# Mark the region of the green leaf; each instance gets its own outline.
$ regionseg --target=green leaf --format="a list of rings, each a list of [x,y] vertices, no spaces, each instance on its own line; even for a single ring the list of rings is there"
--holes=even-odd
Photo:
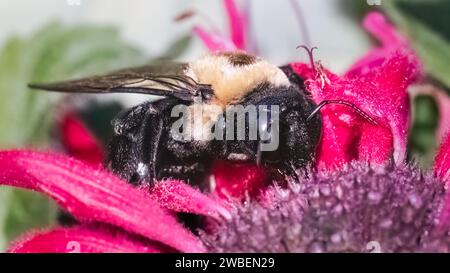
[[[192,36],[193,35],[189,34],[188,35],[182,36],[179,38],[174,40],[169,46],[165,53],[161,55],[161,56],[156,59],[161,60],[162,60],[166,59],[171,60],[175,59],[181,56],[186,50],[190,45],[192,41]]]
[[[419,163],[420,166],[424,168],[428,168],[432,166],[437,145],[436,140],[436,130],[438,125],[439,115],[438,105],[433,97],[426,95],[420,95],[415,98],[413,103],[414,111],[414,118],[409,135],[408,148],[409,158]]]
[[[114,28],[106,27],[78,26],[68,27],[54,22],[44,27],[28,38],[21,38],[15,37],[8,40],[0,51],[0,149],[29,146],[45,145],[48,140],[51,123],[51,115],[54,103],[61,95],[31,90],[26,85],[31,82],[43,82],[68,79],[96,73],[100,73],[127,66],[141,64],[143,59],[139,51],[122,40]],[[8,188],[0,188],[0,249],[4,248],[7,243],[18,235],[31,228],[41,227],[51,225],[55,219],[55,207],[52,202],[37,194]]]
[[[360,24],[362,20],[367,13],[371,11],[379,11],[381,5],[371,4],[373,5],[371,5],[367,2],[372,0],[356,0],[358,1],[350,0],[338,0],[337,2],[337,6],[345,15],[349,16],[349,18],[353,19],[358,24]],[[382,5],[383,3],[386,0],[380,0]],[[374,0],[374,4],[375,3],[377,2]]]
[[[426,71],[434,78],[449,88],[450,88],[450,26],[448,17],[450,13],[450,1],[446,0],[392,0],[383,2],[383,6],[390,17],[408,36],[411,40],[413,46],[423,61]]]
[[[0,226],[2,229],[3,236],[0,236],[0,247],[5,248],[11,240],[35,228],[47,227],[54,224],[57,214],[56,205],[45,197],[39,194],[24,190],[20,190],[8,188],[2,188],[0,191],[0,197],[5,206],[3,209],[3,216],[0,212],[0,218],[2,222]]]

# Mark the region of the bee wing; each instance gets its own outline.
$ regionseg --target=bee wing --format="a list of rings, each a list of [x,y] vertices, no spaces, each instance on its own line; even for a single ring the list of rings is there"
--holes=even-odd
[[[165,64],[151,65],[120,70],[106,75],[96,76],[73,80],[44,84],[29,84],[30,88],[61,92],[76,93],[137,93],[173,97],[188,101],[192,101],[194,96],[198,95],[199,90],[207,91],[212,88],[208,85],[202,85],[197,82],[186,74],[188,68],[188,64],[182,63],[163,63]]]

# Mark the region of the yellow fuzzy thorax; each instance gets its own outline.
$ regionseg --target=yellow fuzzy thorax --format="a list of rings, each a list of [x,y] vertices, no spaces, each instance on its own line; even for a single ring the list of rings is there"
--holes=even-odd
[[[223,106],[238,101],[261,84],[267,83],[276,86],[289,86],[289,81],[285,74],[277,67],[260,58],[245,54],[246,53],[235,52],[237,53],[220,53],[212,55],[208,55],[195,61],[190,64],[189,74],[198,82],[202,84],[210,84],[214,92],[216,103]]]

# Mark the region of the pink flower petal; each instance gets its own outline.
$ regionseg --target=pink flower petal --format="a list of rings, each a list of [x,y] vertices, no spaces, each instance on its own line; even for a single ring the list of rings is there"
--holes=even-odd
[[[400,34],[397,30],[387,19],[382,13],[378,12],[370,12],[364,17],[363,24],[364,28],[381,42],[383,46],[391,46],[406,45],[408,44],[408,40]]]
[[[449,131],[439,150],[435,159],[434,170],[435,174],[442,179],[446,186],[447,194],[444,201],[440,214],[438,218],[438,230],[448,230],[450,223],[450,192],[449,188],[450,182],[450,131]]]
[[[362,159],[368,162],[379,164],[384,162],[392,157],[393,147],[393,136],[389,126],[375,125],[366,122],[362,122],[360,127],[361,135],[359,136],[358,147],[358,159]]]
[[[164,180],[166,181],[161,181],[152,186],[149,190],[153,200],[157,200],[160,205],[170,210],[181,212],[193,213],[217,218],[222,217],[226,219],[232,218],[230,212],[217,201],[209,197],[188,185],[180,181],[170,180]]]
[[[170,215],[145,193],[135,188],[111,174],[62,155],[48,153],[28,151],[2,151],[0,155],[0,183],[19,187],[32,189],[50,196],[65,209],[81,221],[106,223],[122,228],[127,231],[138,234],[153,240],[161,242],[182,251],[191,252],[204,252],[204,246],[190,233],[179,224],[174,217]]]
[[[386,56],[388,51],[384,48],[378,48],[370,50],[368,54],[362,58],[356,61],[346,73],[347,77],[356,78],[361,75],[368,73],[374,68],[378,67],[384,63],[386,59]]]
[[[27,235],[22,238],[11,247],[8,252],[13,253],[145,253],[156,253],[160,252],[164,249],[157,245],[145,244],[135,239],[130,238],[130,236],[117,231],[113,234],[108,230],[95,229],[84,227],[75,227],[73,228],[60,228],[47,232],[32,233]]]
[[[246,49],[245,34],[245,19],[238,9],[234,0],[223,0],[224,4],[228,17],[230,28],[231,35],[231,39],[234,45],[239,49]]]
[[[394,158],[397,162],[401,162],[405,159],[406,151],[407,134],[409,122],[409,100],[406,91],[409,85],[418,79],[422,73],[422,68],[419,59],[410,46],[408,40],[399,33],[391,23],[379,12],[371,12],[365,18],[363,24],[367,31],[374,35],[381,42],[382,47],[373,50],[354,65],[346,74],[347,78],[352,79],[358,79],[361,83],[361,90],[366,85],[372,82],[376,89],[371,88],[372,96],[365,101],[370,104],[365,108],[372,108],[379,111],[382,116],[389,117],[388,122],[392,132],[394,151]],[[382,95],[378,101],[377,99],[382,91]]]
[[[450,131],[449,131],[442,144],[439,150],[435,159],[434,172],[435,170],[436,175],[442,179],[448,186],[450,182]]]
[[[233,51],[237,49],[235,45],[231,41],[226,38],[222,37],[221,35],[213,33],[210,33],[206,31],[202,28],[198,26],[197,26],[193,28],[193,30],[194,34],[198,36],[203,42],[208,49],[212,52],[221,51]]]
[[[59,128],[63,144],[68,154],[78,159],[94,165],[99,165],[103,162],[104,156],[103,148],[100,143],[96,138],[85,125],[79,117],[71,112],[66,114],[60,123]]]
[[[355,75],[340,77],[325,70],[316,74],[309,67],[303,64],[292,64],[293,69],[305,79],[307,88],[311,92],[313,100],[318,103],[324,100],[342,100],[353,104],[364,111],[377,121],[377,126],[364,119],[351,108],[339,105],[331,105],[322,109],[323,127],[323,134],[322,141],[318,150],[318,166],[322,169],[339,167],[353,160],[365,160],[375,163],[383,163],[393,155],[396,162],[403,162],[406,152],[406,145],[409,120],[409,99],[406,90],[411,83],[418,78],[420,70],[415,58],[408,54],[395,52],[386,57],[386,60],[366,73],[360,73],[357,78]]]
[[[382,46],[372,50],[362,58],[355,63],[348,71],[346,75],[350,77],[355,77],[370,72],[372,68],[377,67],[384,63],[389,56],[394,52],[399,50],[404,51],[408,54],[412,55],[418,60],[410,46],[408,40],[399,33],[397,31],[393,25],[388,22],[384,15],[378,12],[370,12],[364,19],[363,24],[364,28],[381,42]]]
[[[401,163],[405,160],[407,145],[407,137],[409,125],[410,113],[410,103],[407,91],[408,86],[418,79],[421,72],[417,61],[414,56],[407,54],[395,53],[387,57],[386,61],[383,65],[361,77],[355,80],[355,87],[358,88],[358,97],[354,99],[360,102],[362,109],[384,121],[390,128],[393,139],[393,155],[394,159],[397,163]]]
[[[214,180],[214,186],[212,190],[218,197],[226,200],[231,198],[236,199],[241,201],[246,199],[248,197],[257,197],[265,187],[269,177],[266,171],[261,167],[251,163],[235,163],[223,161],[217,161],[212,168],[212,176]]]
[[[369,14],[364,21],[364,27],[382,42],[383,46],[372,50],[360,60],[342,77],[337,76],[326,70],[317,71],[304,64],[292,64],[293,69],[306,80],[306,85],[316,103],[326,100],[340,100],[352,103],[378,121],[376,126],[364,119],[352,109],[340,105],[328,106],[322,109],[323,125],[323,136],[321,144],[318,150],[318,166],[322,169],[338,167],[353,160],[363,160],[381,164],[393,156],[394,160],[400,164],[405,159],[410,110],[407,87],[421,76],[421,66],[417,57],[409,46],[407,40],[400,35],[381,13],[374,12]]]
[[[445,198],[444,203],[440,212],[438,219],[437,218],[438,224],[438,229],[447,231],[450,224],[450,192],[449,188],[450,182],[450,131],[449,131],[438,152],[435,159],[434,164],[434,172],[438,178],[439,176],[445,184],[447,192],[447,196]]]

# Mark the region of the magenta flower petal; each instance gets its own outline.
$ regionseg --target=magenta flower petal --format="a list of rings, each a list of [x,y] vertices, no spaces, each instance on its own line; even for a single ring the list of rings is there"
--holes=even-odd
[[[0,183],[18,187],[31,189],[45,194],[52,198],[65,209],[82,222],[101,222],[122,228],[127,231],[138,234],[153,240],[161,242],[182,251],[191,252],[202,252],[204,247],[196,238],[179,224],[174,217],[170,215],[145,193],[135,188],[111,174],[62,155],[48,153],[27,151],[2,151],[0,155]]]
[[[222,161],[218,161],[214,163],[211,171],[214,181],[212,190],[215,195],[220,198],[226,200],[232,199],[241,201],[245,201],[249,197],[257,197],[266,187],[270,177],[264,168],[253,163],[241,163]]]
[[[406,145],[410,111],[408,94],[406,89],[413,81],[417,79],[420,72],[419,66],[415,58],[408,54],[396,52],[387,56],[385,61],[376,67],[372,67],[369,72],[355,76],[356,74],[340,77],[325,70],[317,74],[312,72],[310,68],[303,64],[293,64],[292,66],[297,73],[307,79],[306,84],[315,102],[319,103],[324,100],[340,100],[352,103],[378,121],[376,125],[368,121],[351,108],[339,105],[331,105],[322,109],[323,125],[323,137],[318,152],[318,164],[321,169],[338,167],[353,160],[363,160],[375,163],[383,163],[393,155],[396,162],[403,162],[406,152]]]
[[[86,126],[80,118],[75,113],[69,112],[63,118],[59,124],[59,130],[61,135],[62,143],[68,154],[82,161],[95,165],[99,165],[103,162],[104,156],[103,148],[99,141]]]
[[[395,162],[402,163],[406,155],[407,137],[409,125],[410,109],[409,97],[407,91],[408,86],[418,79],[421,72],[419,65],[415,57],[407,53],[395,53],[387,57],[386,62],[381,66],[376,69],[372,69],[371,72],[355,80],[355,85],[358,89],[359,94],[357,100],[361,101],[362,108],[386,123],[389,127],[391,131],[393,139],[393,154]]]
[[[364,28],[381,42],[383,46],[393,46],[404,45],[408,44],[408,40],[400,34],[394,26],[388,22],[387,18],[383,14],[379,12],[371,12],[366,15],[363,21]]]
[[[362,160],[380,164],[393,157],[397,163],[402,163],[405,159],[410,110],[407,88],[421,76],[421,66],[417,57],[409,46],[407,40],[397,33],[394,27],[379,13],[370,13],[364,21],[364,26],[382,42],[383,46],[373,50],[354,65],[344,76],[340,77],[324,69],[314,69],[304,64],[292,64],[293,69],[306,80],[306,85],[316,103],[326,100],[340,100],[352,103],[375,119],[377,124],[369,122],[356,112],[348,107],[338,105],[328,106],[322,109],[323,125],[323,137],[318,152],[318,168],[325,169],[339,167],[353,160]]]
[[[194,34],[198,36],[209,50],[212,52],[221,51],[233,51],[237,49],[236,47],[231,41],[224,37],[218,34],[205,31],[202,27],[196,26],[193,29]]]
[[[231,215],[229,211],[217,201],[209,197],[188,185],[180,181],[170,180],[165,180],[157,183],[149,189],[152,199],[157,200],[160,205],[170,210],[181,212],[193,213],[218,218],[222,217],[226,219],[230,219]]]
[[[245,49],[246,45],[245,38],[245,19],[238,9],[234,0],[224,0],[225,7],[228,17],[230,27],[229,27],[231,35],[231,39],[234,45],[239,49]]]
[[[154,245],[144,244],[136,240],[131,239],[128,235],[118,232],[113,235],[109,232],[106,232],[99,229],[94,229],[83,227],[75,227],[73,228],[60,228],[47,232],[34,233],[26,235],[12,246],[8,252],[13,253],[145,253],[143,252],[157,253],[162,251],[161,247]]]
[[[442,179],[446,186],[447,195],[439,215],[438,222],[439,229],[444,231],[448,229],[450,225],[450,193],[449,189],[450,177],[450,131],[449,131],[439,149],[435,159],[434,170],[436,176]]]
[[[390,24],[384,15],[378,12],[371,12],[364,18],[363,25],[365,29],[381,42],[382,46],[371,50],[371,51],[353,65],[346,74],[347,76],[354,77],[370,72],[372,68],[375,68],[383,64],[386,60],[393,52],[401,50],[401,51],[405,51],[412,55],[417,59],[410,46],[408,40],[399,33],[392,24]]]
[[[450,183],[450,131],[449,131],[440,148],[435,159],[434,172],[435,170],[436,175],[442,179],[446,184]]]
[[[228,17],[230,37],[226,37],[222,35],[217,31],[207,31],[203,28],[199,26],[195,26],[193,29],[193,33],[201,39],[202,41],[211,52],[224,51],[247,50],[247,42],[246,29],[248,16],[239,10],[234,0],[223,0],[224,6]]]
[[[407,134],[409,123],[409,99],[406,90],[410,84],[417,80],[422,75],[422,68],[419,59],[410,46],[408,40],[399,33],[392,24],[390,24],[384,15],[378,12],[371,12],[365,18],[363,24],[365,28],[381,42],[382,46],[373,50],[354,65],[346,74],[347,78],[359,81],[360,88],[364,94],[367,107],[362,109],[371,109],[379,112],[378,116],[387,118],[387,122],[391,130],[393,139],[394,158],[397,162],[401,162],[405,159],[406,151]],[[370,89],[371,95],[366,91]]]

